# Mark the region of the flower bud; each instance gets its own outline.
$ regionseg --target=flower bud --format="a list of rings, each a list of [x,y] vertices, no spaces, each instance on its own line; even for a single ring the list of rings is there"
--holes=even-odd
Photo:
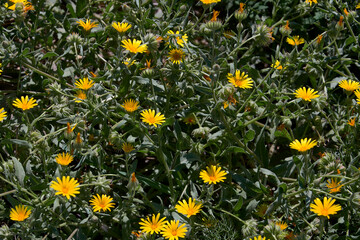
[[[210,132],[210,128],[208,127],[200,127],[198,128],[193,130],[192,133],[193,136],[198,138],[202,137],[200,138],[204,138],[208,136]]]
[[[135,172],[133,172],[130,177],[129,182],[127,186],[127,187],[129,190],[130,191],[134,191],[136,190],[138,185],[139,185],[139,181],[137,179],[135,175]]]
[[[206,23],[206,28],[211,30],[214,31],[218,30],[222,27],[222,23],[219,21],[210,21]]]
[[[83,139],[82,141],[80,133],[77,133],[77,136],[74,142],[74,147],[78,149],[80,149],[83,145]]]
[[[243,8],[245,8],[245,4],[244,3],[240,3],[240,7],[239,10],[236,11],[234,15],[236,19],[240,22],[246,18],[247,16],[247,11]]]

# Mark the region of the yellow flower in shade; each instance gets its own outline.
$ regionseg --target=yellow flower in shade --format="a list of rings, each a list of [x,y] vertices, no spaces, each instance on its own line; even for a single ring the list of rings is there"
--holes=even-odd
[[[288,226],[289,225],[285,222],[276,222],[276,226],[279,226],[281,230],[285,230]]]
[[[317,141],[310,138],[309,139],[305,138],[306,139],[297,140],[297,139],[290,143],[290,148],[297,150],[301,152],[304,152],[312,148],[317,145]]]
[[[340,185],[340,182],[335,178],[336,179],[332,178],[330,179],[332,180],[327,180],[327,184],[326,185],[329,190],[330,193],[334,193],[339,192],[341,188],[344,185]]]
[[[129,112],[133,112],[137,110],[139,107],[139,102],[132,99],[128,99],[124,101],[123,105],[119,105],[122,107],[127,111]]]
[[[185,223],[184,223],[180,225],[179,220],[175,221],[176,220],[171,220],[171,221],[166,223],[166,226],[162,229],[161,233],[164,238],[166,239],[173,240],[177,240],[180,238],[184,238],[186,234],[187,230]]]
[[[355,122],[356,118],[354,118],[356,117],[352,118],[349,120],[348,121],[348,125],[352,126],[353,128],[355,126]]]
[[[86,99],[87,99],[86,93],[80,90],[79,92],[78,90],[76,96],[75,94],[75,99],[74,99],[76,103],[79,103]]]
[[[6,113],[8,112],[4,111],[4,108],[0,108],[0,122],[4,120],[7,116]]]
[[[76,87],[83,90],[87,90],[91,88],[95,83],[91,80],[90,80],[86,77],[82,78],[84,79],[80,79],[76,82],[75,83]]]
[[[359,88],[360,87],[360,83],[356,81],[350,80],[342,80],[339,82],[339,86],[347,91],[351,91],[352,92]]]
[[[0,77],[1,75],[3,71],[4,70],[0,69]],[[0,62],[0,67],[1,69],[2,65]]]
[[[185,56],[185,52],[184,54],[183,50],[179,49],[172,49],[169,53],[168,58],[169,56],[170,61],[171,61],[175,64],[179,64],[181,63],[184,56]]]
[[[227,77],[230,83],[231,83],[236,87],[238,87],[244,89],[248,88],[252,88],[253,82],[253,80],[246,75],[245,72],[242,72],[241,74],[240,70],[236,70],[235,76],[232,76],[234,75],[230,73],[229,72]]]
[[[314,89],[309,88],[307,89],[304,87],[296,90],[294,94],[295,94],[296,98],[301,98],[305,100],[306,101],[311,101],[311,99],[314,99],[320,96],[321,95],[317,95],[318,91],[314,91]]]
[[[147,124],[152,125],[155,127],[157,127],[157,125],[160,125],[165,122],[165,118],[164,115],[159,112],[155,115],[155,110],[149,109],[148,110],[144,110],[140,113],[142,117],[141,116],[141,120],[145,123],[149,123]]]
[[[223,104],[224,106],[223,105],[224,109],[225,109],[231,105],[236,105],[237,101],[233,96],[232,94],[231,94]]]
[[[13,101],[13,106],[14,106],[23,110],[27,110],[32,108],[39,104],[37,104],[35,99],[33,98],[29,99],[29,97],[27,96],[21,96],[21,100],[17,98],[17,99]]]
[[[186,123],[185,124],[191,125],[196,124],[196,120],[194,116],[195,115],[190,114],[192,115],[189,115],[182,120]]]
[[[61,165],[66,166],[72,162],[73,160],[73,156],[71,154],[67,153],[66,154],[64,153],[59,153],[56,157],[55,159],[57,163]]]
[[[360,4],[359,2],[356,6],[356,9],[360,9]]]
[[[18,205],[14,207],[16,208],[12,208],[10,212],[10,219],[14,221],[23,221],[30,216],[32,210],[27,208],[29,207],[21,205]]]
[[[254,240],[266,240],[266,237],[262,237],[260,234],[258,237],[254,237]],[[248,239],[251,240],[252,240],[252,238]]]
[[[316,39],[317,44],[320,44],[322,40],[323,36],[324,35],[318,35]]]
[[[213,15],[211,19],[209,20],[212,22],[217,21],[217,17],[219,16],[220,12],[220,11],[213,10]]]
[[[96,22],[91,22],[91,20],[87,19],[86,22],[85,22],[81,20],[77,21],[77,22],[79,25],[80,26],[86,31],[88,31],[95,27],[97,27],[98,24],[94,23]]]
[[[136,60],[133,60],[131,63],[131,58],[128,58],[124,61],[122,62],[128,67],[129,67],[136,63]]]
[[[122,149],[125,153],[129,153],[135,149],[132,144],[125,142],[124,144],[123,142]]]
[[[140,44],[143,42],[140,40],[133,39],[133,42],[130,41],[132,40],[123,40],[122,43],[124,48],[130,52],[135,53],[142,53],[146,51],[147,51],[147,45],[145,44]]]
[[[226,177],[223,177],[228,174],[225,171],[221,170],[221,167],[217,167],[214,165],[212,165],[206,168],[208,170],[202,170],[200,173],[200,177],[205,183],[214,184],[218,183],[219,182],[223,182]]]
[[[146,219],[141,218],[141,222],[139,222],[139,225],[141,225],[140,230],[141,228],[142,232],[153,234],[154,232],[157,234],[164,228],[167,222],[165,217],[164,216],[161,220],[160,217],[160,213],[159,213],[155,216],[153,213],[151,220],[148,216]]]
[[[329,220],[329,215],[334,214],[335,214],[342,209],[340,205],[338,204],[333,204],[335,203],[335,199],[324,197],[323,204],[319,198],[314,199],[314,203],[310,204],[310,211],[314,212],[315,213],[319,216],[324,216],[328,218]]]
[[[56,195],[60,195],[60,194],[67,197],[67,199],[70,199],[70,195],[71,196],[75,197],[75,194],[79,194],[79,183],[74,178],[70,178],[70,176],[65,177],[64,175],[62,178],[62,181],[58,176],[57,178],[57,182],[53,181],[51,183],[50,188],[52,188],[57,191],[55,194]]]
[[[104,212],[108,210],[111,211],[111,208],[114,208],[115,203],[112,203],[113,199],[113,198],[104,194],[103,194],[100,196],[98,193],[97,195],[92,197],[94,198],[90,200],[90,205],[93,205],[93,211],[96,212],[104,211]]]
[[[32,6],[31,2],[29,2],[26,0],[9,0],[9,1],[11,5],[9,7],[9,4],[7,3],[4,4],[5,7],[11,10],[15,11],[17,5],[18,6],[22,6],[23,12],[26,12],[30,10],[34,10],[33,6]]]
[[[131,28],[132,25],[127,23],[125,23],[113,22],[112,24],[112,28],[113,27],[120,33],[124,33]]]
[[[184,47],[184,42],[187,42],[188,41],[188,37],[187,34],[185,34],[182,36],[181,36],[179,31],[175,31],[177,32],[175,33],[171,30],[170,30],[166,33],[169,35],[177,35],[176,38],[176,43],[182,47]]]
[[[288,43],[293,46],[303,44],[305,42],[304,39],[305,38],[299,38],[299,36],[294,36],[292,37],[287,37],[287,40],[286,38],[287,43]]]
[[[221,0],[200,0],[204,5],[205,3],[205,5],[214,3],[221,2]]]
[[[180,200],[178,203],[175,207],[177,211],[178,212],[184,215],[188,215],[186,216],[189,217],[193,215],[195,215],[200,212],[202,205],[201,203],[197,203],[191,198],[189,198],[188,203],[184,200],[181,202]]]
[[[312,3],[313,3],[317,4],[317,0],[306,0],[306,3],[309,3],[311,7]]]
[[[278,70],[286,69],[286,67],[284,67],[281,65],[279,60],[276,60],[274,64],[273,64],[270,66]]]
[[[357,98],[360,98],[360,90],[358,89],[354,91],[354,95],[355,94]]]

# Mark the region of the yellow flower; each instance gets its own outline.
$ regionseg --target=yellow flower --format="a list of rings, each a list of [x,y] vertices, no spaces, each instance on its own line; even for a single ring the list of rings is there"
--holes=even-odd
[[[0,71],[0,77],[3,71],[1,68]],[[0,68],[2,67],[2,63],[0,63]]]
[[[57,182],[53,181],[51,183],[50,188],[52,188],[57,191],[55,194],[56,195],[60,195],[60,194],[67,197],[67,199],[70,199],[70,195],[71,196],[75,197],[75,194],[79,194],[79,183],[74,178],[70,178],[70,176],[65,177],[64,175],[62,178],[62,181],[58,176],[57,178]]]
[[[0,122],[4,120],[7,116],[6,113],[8,112],[4,111],[4,108],[0,108]]]
[[[66,166],[69,164],[73,161],[73,156],[71,154],[67,153],[66,154],[64,153],[59,153],[55,159],[57,163],[61,165]]]
[[[270,66],[278,70],[286,69],[286,67],[284,67],[281,65],[279,60],[276,60],[274,64],[273,64]]]
[[[123,105],[119,105],[122,107],[127,111],[129,112],[133,112],[137,110],[139,107],[139,102],[132,99],[128,99],[124,101]]]
[[[341,188],[344,185],[340,185],[340,182],[335,178],[336,179],[332,178],[330,179],[332,180],[327,180],[327,184],[326,185],[328,188],[330,192],[330,193],[334,193],[339,192]]]
[[[113,22],[112,24],[112,28],[113,26],[119,33],[123,33],[130,29],[132,25],[127,23],[125,23]]]
[[[260,234],[258,237],[254,237],[254,240],[266,240],[266,237],[262,237]],[[253,240],[251,238],[248,240]]]
[[[35,99],[33,98],[29,99],[29,97],[27,96],[21,96],[21,100],[17,98],[17,99],[13,101],[13,106],[14,106],[23,110],[27,110],[32,108],[39,104],[37,104]]]
[[[125,153],[129,153],[135,149],[132,144],[125,142],[124,144],[123,142],[122,149]]]
[[[95,83],[91,80],[90,80],[86,77],[82,78],[84,79],[80,79],[74,84],[78,87],[77,88],[81,89],[86,90],[90,89]]]
[[[86,22],[85,22],[81,20],[77,21],[76,23],[77,23],[86,31],[88,31],[95,27],[97,27],[98,24],[94,23],[96,22],[91,22],[91,20],[87,19]]]
[[[354,125],[355,127],[355,122],[356,118],[354,117],[353,119],[352,117],[349,121],[348,119],[348,124],[353,127]]]
[[[170,61],[171,61],[175,64],[179,64],[183,61],[182,60],[185,55],[185,53],[180,49],[172,49],[169,53],[168,58],[169,56]]]
[[[130,41],[132,40],[124,40],[122,41],[123,45],[122,46],[127,50],[130,52],[135,53],[142,53],[146,51],[147,51],[147,46],[146,44],[142,44],[141,46],[142,41],[140,40],[133,39],[133,42]]]
[[[342,209],[340,205],[339,204],[335,204],[334,206],[335,200],[335,199],[324,197],[323,204],[319,198],[314,199],[314,203],[310,204],[311,209],[309,210],[315,213],[319,216],[326,216],[329,220],[329,215],[334,214],[335,214]]]
[[[356,81],[350,80],[342,80],[339,82],[339,86],[347,91],[351,91],[352,92],[359,88],[360,87],[360,83]]]
[[[182,47],[184,47],[184,42],[187,42],[188,41],[188,37],[187,34],[185,34],[182,36],[180,36],[180,32],[178,31],[177,30],[175,34],[172,30],[170,30],[166,33],[169,35],[177,35],[176,38],[176,43]],[[168,39],[167,37],[166,41]]]
[[[180,200],[178,203],[175,207],[177,211],[178,212],[182,214],[187,215],[187,217],[189,217],[193,215],[195,215],[200,212],[202,205],[201,203],[196,204],[196,202],[191,198],[189,198],[188,203],[184,200],[181,202]]]
[[[296,98],[301,98],[305,100],[306,101],[311,101],[311,99],[314,99],[320,96],[321,95],[317,95],[318,91],[314,91],[314,89],[309,88],[307,89],[304,87],[296,90],[294,94],[295,94]]]
[[[153,234],[154,232],[157,234],[164,228],[167,222],[165,217],[164,216],[161,220],[160,217],[160,213],[159,213],[155,216],[153,213],[151,220],[148,216],[146,219],[141,218],[141,222],[139,222],[139,225],[143,225],[140,228],[143,232]]]
[[[112,203],[113,200],[114,199],[109,196],[103,194],[100,198],[100,196],[98,193],[97,195],[92,197],[94,198],[90,200],[90,205],[93,205],[93,211],[96,212],[104,211],[104,212],[108,210],[111,211],[111,208],[114,208],[115,203]]]
[[[355,94],[357,98],[360,98],[360,90],[358,89],[354,91],[354,95]]]
[[[299,36],[295,36],[291,37],[287,37],[286,41],[291,45],[296,46],[294,45],[299,45],[304,43],[304,39],[302,38],[299,39]]]
[[[285,230],[288,226],[289,225],[285,222],[276,222],[276,225],[280,227],[281,230]]]
[[[311,7],[312,3],[313,3],[317,4],[317,0],[306,0],[306,3],[309,3]]]
[[[297,150],[301,152],[304,152],[312,148],[317,145],[317,141],[316,140],[310,141],[313,139],[309,138],[310,139],[304,138],[306,139],[297,140],[297,139],[290,143],[290,148]]]
[[[210,4],[214,3],[221,2],[221,0],[199,0],[204,4]]]
[[[218,183],[219,182],[223,182],[226,177],[223,177],[228,174],[225,171],[221,170],[221,167],[217,167],[214,165],[212,165],[206,168],[208,170],[202,170],[200,173],[200,177],[205,183],[214,184]]]
[[[74,99],[76,103],[78,103],[83,102],[81,101],[87,99],[87,97],[85,93],[86,92],[84,92],[80,90],[81,91],[77,91],[77,94],[76,94]]]
[[[14,221],[23,221],[30,216],[32,210],[27,208],[29,207],[21,205],[17,205],[14,210],[14,208],[11,209],[10,214],[10,219]]]
[[[166,239],[173,240],[177,240],[180,238],[184,238],[186,234],[187,230],[185,223],[184,223],[179,226],[179,220],[175,221],[176,220],[171,220],[169,224],[169,222],[167,222],[165,227],[163,228],[161,232],[162,236]]]
[[[359,2],[356,6],[356,9],[360,9],[360,4]]]
[[[215,22],[213,21],[217,21],[217,17],[219,16],[220,12],[220,11],[213,10],[213,15],[210,21]]]
[[[11,4],[9,7],[8,3],[5,3],[4,6],[9,9],[15,11],[17,5],[18,6],[22,6],[23,12],[26,12],[30,10],[34,10],[33,6],[32,6],[31,2],[29,2],[26,0],[9,0],[9,1]]]
[[[136,63],[136,60],[133,60],[131,63],[131,58],[126,58],[126,60],[122,62],[128,67],[129,67]]]
[[[253,80],[246,75],[245,72],[241,73],[240,70],[236,70],[235,76],[232,76],[234,75],[230,73],[229,72],[227,77],[230,83],[231,83],[236,87],[238,87],[244,89],[248,88],[252,88],[253,82]]]
[[[152,125],[155,127],[157,127],[157,124],[160,125],[165,122],[165,118],[164,115],[159,112],[155,115],[155,110],[149,109],[148,110],[144,110],[140,113],[142,117],[141,116],[141,120],[145,123],[149,123],[147,124]]]
[[[224,109],[225,109],[231,105],[235,105],[237,102],[237,101],[233,96],[232,94],[231,94],[223,104],[224,104]]]

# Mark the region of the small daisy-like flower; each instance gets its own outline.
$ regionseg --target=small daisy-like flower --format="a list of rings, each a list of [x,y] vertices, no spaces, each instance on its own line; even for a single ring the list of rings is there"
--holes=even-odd
[[[14,207],[16,208],[12,208],[10,212],[10,219],[14,221],[23,221],[30,216],[32,210],[27,208],[29,207],[21,205],[18,205]]]
[[[125,153],[129,153],[135,149],[132,144],[125,142],[124,144],[123,142],[122,149]]]
[[[168,58],[169,56],[170,61],[171,61],[175,64],[179,64],[181,63],[184,56],[185,56],[185,52],[184,54],[183,50],[179,49],[172,49],[169,53]]]
[[[67,199],[70,199],[70,195],[71,196],[75,197],[75,194],[79,194],[79,183],[74,178],[70,178],[70,176],[65,177],[64,175],[62,178],[62,181],[58,176],[57,178],[57,182],[53,181],[51,183],[50,188],[52,188],[57,191],[55,194],[56,195],[60,195],[60,194],[67,197]]]
[[[224,171],[220,169],[222,168],[214,165],[212,165],[208,167],[207,166],[206,170],[202,170],[200,173],[200,177],[205,183],[214,184],[218,183],[219,182],[223,182],[226,177],[224,176],[228,174]]]
[[[339,87],[340,87],[346,90],[347,91],[353,92],[354,91],[360,87],[360,83],[356,81],[350,80],[341,80],[339,83]]]
[[[168,222],[161,232],[162,236],[166,239],[173,240],[177,240],[180,238],[184,238],[186,234],[187,230],[185,223],[184,223],[180,225],[179,220],[175,221],[176,220],[170,220],[172,221]]]
[[[59,153],[56,157],[55,159],[58,164],[65,166],[69,165],[73,160],[73,156],[71,154],[67,153],[66,154],[64,153]]]
[[[104,211],[104,212],[108,210],[111,211],[111,208],[114,208],[115,203],[112,203],[113,199],[113,198],[104,194],[100,196],[98,193],[97,195],[92,197],[94,198],[90,200],[90,205],[93,205],[93,211],[96,212]]]
[[[142,117],[141,116],[141,120],[145,123],[149,123],[147,124],[152,125],[155,127],[157,127],[157,125],[160,125],[165,122],[165,118],[164,115],[159,112],[155,115],[155,110],[149,109],[147,110],[145,110],[140,113]]]
[[[309,139],[305,138],[306,139],[297,140],[297,139],[290,143],[290,148],[297,150],[301,152],[304,152],[312,148],[317,145],[317,141],[310,138]]]
[[[206,5],[214,3],[221,2],[221,0],[200,0],[202,3]]]
[[[125,23],[113,22],[112,24],[112,28],[113,27],[120,33],[124,33],[131,28],[132,25],[127,23]]]
[[[21,109],[25,111],[26,110],[30,109],[38,105],[36,102],[37,101],[33,98],[29,99],[29,97],[27,96],[21,96],[21,100],[17,98],[17,99],[13,101],[13,106],[14,106]]]
[[[329,215],[334,214],[335,214],[342,209],[340,205],[338,204],[333,204],[335,203],[335,199],[324,197],[323,203],[319,198],[315,198],[314,203],[310,204],[310,211],[314,212],[315,213],[319,216],[324,216],[328,218],[329,219],[330,218]]]
[[[141,225],[140,230],[141,228],[142,232],[153,234],[154,232],[157,234],[164,228],[167,222],[165,217],[164,217],[160,219],[160,213],[159,213],[155,216],[153,213],[151,220],[148,216],[146,219],[141,218],[141,222],[139,222],[139,225]]]
[[[175,34],[172,30],[170,30],[166,33],[169,35],[177,35],[176,38],[176,43],[182,47],[184,47],[184,42],[187,42],[188,41],[188,37],[187,34],[185,34],[182,36],[180,36],[180,32],[178,31],[177,30]]]
[[[86,77],[82,78],[84,79],[80,79],[76,82],[75,83],[76,87],[83,90],[87,90],[91,88],[95,83],[91,80],[90,80]]]
[[[260,234],[258,237],[254,237],[254,239],[250,238],[249,240],[266,240],[266,237],[262,237]]]
[[[355,122],[356,118],[354,118],[356,117],[352,118],[349,120],[348,121],[348,125],[353,126],[351,127],[355,126]]]
[[[200,212],[202,205],[201,203],[197,203],[191,198],[189,198],[188,203],[184,200],[181,202],[180,200],[178,203],[175,207],[177,211],[178,212],[187,216],[188,217],[195,215]]]
[[[288,226],[289,225],[285,222],[277,222],[275,223],[277,227],[278,226],[279,226],[281,230],[285,230]]]
[[[86,99],[87,99],[86,93],[85,92],[80,90],[81,91],[77,91],[77,94],[76,94],[74,99],[76,103],[79,103]]]
[[[124,101],[123,105],[119,105],[122,107],[127,111],[129,112],[133,112],[137,110],[139,107],[139,102],[132,99],[128,99]]]
[[[128,40],[123,40],[122,43],[124,48],[130,52],[135,53],[142,53],[146,51],[147,51],[147,45],[145,44],[140,44],[143,42],[140,40],[133,39],[133,41],[132,43],[130,39]]]
[[[236,87],[242,88],[243,89],[252,88],[253,82],[253,80],[246,75],[245,72],[242,72],[241,74],[240,70],[236,70],[235,76],[232,76],[234,75],[230,73],[229,72],[227,77],[230,83],[231,83]]]
[[[305,100],[306,101],[311,101],[311,100],[316,98],[320,96],[321,95],[317,95],[318,91],[314,91],[316,90],[309,88],[307,89],[304,87],[296,90],[294,94],[295,94],[296,98],[301,98]]]
[[[327,180],[327,184],[326,185],[329,190],[330,193],[334,193],[339,192],[341,188],[344,185],[340,185],[340,182],[335,178],[336,179],[332,178],[330,179],[332,180]]]
[[[316,3],[318,3],[317,0],[306,0],[305,2],[309,4],[311,7],[312,3],[318,4]]]
[[[78,25],[80,26],[86,31],[88,31],[98,26],[99,25],[94,22],[91,22],[91,20],[87,19],[86,22],[85,22],[81,20],[77,21],[76,23],[80,24]]]
[[[4,111],[4,108],[0,108],[0,122],[1,122],[7,117],[6,113],[8,112]]]
[[[286,38],[287,43],[288,43],[293,46],[303,44],[305,42],[304,39],[305,38],[299,38],[299,36],[294,36],[292,37],[287,37],[287,40]]]
[[[276,60],[274,64],[273,64],[270,66],[278,70],[286,69],[286,67],[284,67],[281,65],[279,60]]]

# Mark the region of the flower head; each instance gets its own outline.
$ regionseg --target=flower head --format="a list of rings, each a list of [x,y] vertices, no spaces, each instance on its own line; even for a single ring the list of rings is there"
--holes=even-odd
[[[168,221],[166,225],[162,230],[161,233],[164,238],[166,239],[173,240],[177,240],[180,238],[184,238],[186,234],[187,230],[185,223],[184,223],[179,226],[179,220],[175,221],[176,220],[171,220],[170,223]]]
[[[320,96],[321,95],[317,95],[318,91],[314,91],[314,89],[309,88],[307,89],[304,87],[296,90],[294,94],[295,94],[296,98],[301,98],[305,100],[306,101],[311,101],[311,99],[314,99]]]
[[[7,116],[6,113],[8,112],[4,111],[4,108],[0,108],[0,122],[4,120]]]
[[[78,90],[76,96],[75,94],[75,99],[74,99],[76,103],[79,103],[86,99],[87,99],[86,93],[85,92],[80,90],[79,92]]]
[[[123,142],[122,149],[125,153],[129,153],[135,149],[133,145],[129,143],[125,142],[124,144]]]
[[[262,237],[260,234],[258,237],[254,237],[254,240],[266,240],[266,237]],[[248,240],[253,240],[251,238]]]
[[[14,106],[21,109],[25,111],[26,110],[30,109],[39,104],[37,104],[35,99],[33,98],[29,99],[29,97],[27,96],[21,96],[21,100],[17,98],[17,99],[13,101],[13,106]]]
[[[356,6],[356,9],[360,9],[360,4],[359,2]]]
[[[141,116],[141,120],[145,123],[149,123],[147,124],[152,125],[155,127],[157,127],[157,125],[160,125],[165,122],[165,118],[164,115],[159,112],[155,115],[155,110],[149,109],[148,110],[144,110],[140,113],[142,117]]]
[[[91,22],[91,20],[87,19],[86,22],[85,22],[81,20],[77,21],[77,22],[79,25],[80,26],[86,31],[88,31],[92,29],[93,28],[97,27],[98,24],[94,23],[96,22]]]
[[[188,40],[188,38],[187,34],[182,35],[184,36],[180,35],[180,31],[176,31],[176,33],[175,33],[171,30],[170,30],[166,33],[171,36],[172,35],[176,35],[176,42],[179,46],[184,47],[184,42],[185,44]],[[166,41],[168,39],[167,37]]]
[[[93,196],[93,199],[90,200],[90,205],[93,205],[93,211],[96,212],[104,211],[104,212],[108,210],[111,211],[111,208],[114,208],[115,203],[112,203],[113,199],[113,198],[104,194],[101,195],[101,198],[99,194],[95,195],[97,196]]]
[[[164,216],[161,220],[160,217],[160,213],[159,213],[155,216],[153,213],[151,220],[148,216],[146,219],[141,218],[141,222],[139,222],[139,225],[143,225],[140,228],[143,232],[153,234],[154,232],[157,234],[164,228],[167,222],[165,217]]]
[[[67,197],[67,199],[70,199],[70,195],[71,196],[75,197],[75,194],[79,194],[79,183],[74,178],[70,178],[70,176],[65,177],[64,175],[62,178],[62,181],[58,176],[57,178],[57,182],[53,181],[52,182],[50,186],[50,188],[52,188],[57,191],[55,194],[56,195],[60,195],[60,194]]]
[[[214,3],[221,2],[221,0],[200,0],[204,5],[205,3],[205,5]]]
[[[196,120],[193,114],[191,114],[187,116],[182,120],[186,123],[185,124],[191,125],[196,124]]]
[[[288,226],[289,225],[285,222],[276,222],[275,225],[280,227],[281,230],[285,230]]]
[[[306,0],[306,3],[310,4],[311,7],[312,4],[313,3],[317,4],[317,0]]]
[[[76,87],[80,89],[87,90],[91,88],[95,83],[91,80],[90,80],[86,77],[82,78],[84,79],[80,79],[76,82],[75,83]]]
[[[332,180],[327,180],[327,184],[326,185],[328,188],[330,193],[334,193],[339,192],[341,188],[344,185],[340,185],[340,182],[335,178],[336,179],[332,178],[330,179]]]
[[[229,72],[227,77],[230,83],[231,83],[236,87],[238,87],[244,89],[248,88],[252,88],[253,82],[253,80],[246,75],[245,72],[242,72],[241,74],[240,70],[236,70],[235,76],[232,76],[234,75],[230,73]]]
[[[0,63],[0,77],[3,71],[1,68],[2,67],[2,63]]]
[[[339,86],[347,91],[353,92],[354,91],[360,87],[360,83],[356,81],[350,80],[342,80],[339,82]]]
[[[335,203],[335,199],[324,197],[323,204],[319,198],[314,199],[314,203],[310,204],[310,211],[314,212],[315,213],[319,216],[326,216],[329,220],[329,215],[334,214],[335,214],[342,209],[340,205],[338,204],[333,204]]]
[[[116,29],[119,33],[124,33],[131,28],[132,25],[127,23],[125,23],[113,22],[112,25],[112,27]]]
[[[66,154],[64,153],[59,153],[56,157],[55,159],[58,164],[65,166],[69,165],[73,160],[73,156],[71,154],[67,153]]]
[[[279,60],[276,60],[274,64],[273,64],[270,66],[278,70],[286,69],[286,67],[284,67],[281,65]]]
[[[15,11],[17,8],[17,6],[20,6],[22,9],[24,13],[30,10],[34,10],[34,9],[31,3],[26,0],[9,0],[10,4],[11,3],[10,7],[8,3],[5,3],[4,6],[9,9]]]
[[[219,182],[223,182],[226,177],[223,177],[228,174],[225,171],[221,170],[221,167],[218,167],[214,165],[212,165],[208,167],[207,166],[206,170],[201,170],[200,174],[200,178],[206,183],[213,184],[215,184]]]
[[[178,212],[182,214],[187,215],[187,217],[189,217],[193,215],[195,215],[200,212],[202,205],[201,203],[197,203],[191,198],[189,198],[188,203],[184,200],[181,202],[180,200],[178,203],[175,207],[177,211]]]
[[[122,107],[127,111],[129,112],[133,112],[137,110],[139,107],[139,102],[132,99],[128,99],[124,101],[123,105],[119,105]]]
[[[356,118],[354,118],[356,117],[352,118],[349,120],[348,121],[348,125],[353,126],[351,127],[355,126],[355,122]]]
[[[294,36],[292,37],[287,37],[287,40],[286,38],[287,43],[288,43],[293,46],[303,44],[305,42],[304,39],[305,38],[299,38],[299,36]]]
[[[169,56],[170,61],[171,61],[175,64],[179,64],[181,63],[184,56],[185,56],[185,52],[184,54],[183,50],[179,49],[172,49],[169,53],[168,58]]]
[[[145,44],[140,44],[143,42],[140,40],[133,39],[132,43],[131,40],[123,40],[122,43],[124,48],[130,52],[135,53],[142,53],[146,51],[147,51],[147,45]]]
[[[10,219],[14,221],[23,221],[30,216],[32,210],[27,208],[29,207],[21,205],[18,205],[14,207],[16,208],[12,208],[10,212]]]
[[[297,140],[297,139],[290,143],[290,148],[297,150],[301,152],[304,152],[312,148],[317,145],[317,141],[310,138],[309,139],[305,138],[306,139]]]

